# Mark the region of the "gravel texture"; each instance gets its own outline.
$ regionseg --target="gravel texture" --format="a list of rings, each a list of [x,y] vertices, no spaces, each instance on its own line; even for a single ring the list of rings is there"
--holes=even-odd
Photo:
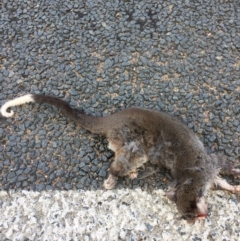
[[[240,204],[238,200],[230,195],[222,191],[217,191],[213,196],[213,192],[208,198],[211,211],[209,218],[204,220],[199,220],[194,225],[189,225],[182,219],[172,203],[164,196],[164,192],[161,190],[154,191],[150,194],[139,189],[134,190],[122,189],[110,191],[100,191],[102,190],[81,192],[75,191],[31,192],[25,191],[14,193],[9,195],[4,192],[0,192],[1,203],[0,208],[2,217],[0,220],[1,231],[0,236],[0,240],[44,240],[53,241],[80,240],[87,241],[94,240],[105,241],[109,240],[114,241],[120,240],[129,241],[149,240],[161,241],[159,240],[170,241],[188,240],[197,241],[201,240],[234,241],[239,240],[240,234],[239,224]]]
[[[53,1],[1,0],[0,9],[0,105],[6,101],[27,93],[43,93],[57,96],[70,102],[72,106],[77,107],[91,114],[104,116],[131,106],[138,106],[165,111],[181,119],[200,136],[208,151],[224,155],[235,164],[239,164],[240,108],[240,2],[236,0],[223,1],[215,0],[184,1],[178,0],[147,0],[141,1],[125,0]],[[15,108],[15,117],[7,119],[0,117],[0,191],[63,191],[90,190],[100,194],[101,185],[107,174],[107,170],[112,153],[107,148],[107,143],[105,139],[77,127],[60,113],[56,108],[45,105],[30,104]],[[120,180],[117,188],[138,188],[149,193],[166,188],[167,180],[163,172],[156,172],[150,177],[144,178],[144,171],[142,177],[132,181],[127,178]],[[239,185],[238,180],[229,180]],[[197,236],[192,240],[200,240]],[[218,233],[218,227],[214,232]]]

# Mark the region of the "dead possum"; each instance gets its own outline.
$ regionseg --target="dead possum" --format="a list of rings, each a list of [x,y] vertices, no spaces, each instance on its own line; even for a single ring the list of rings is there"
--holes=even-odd
[[[235,193],[240,192],[240,186],[232,186],[218,176],[222,172],[232,175],[240,176],[240,169],[233,168],[229,163],[224,162],[223,158],[215,155],[208,155],[205,150],[203,145],[196,135],[182,123],[174,118],[162,112],[138,108],[130,108],[116,113],[106,117],[99,117],[91,116],[70,107],[69,103],[54,97],[39,95],[29,94],[4,103],[1,109],[1,114],[6,117],[12,117],[13,111],[7,112],[7,108],[30,102],[43,103],[48,103],[61,109],[64,115],[68,116],[81,126],[91,132],[105,136],[109,143],[109,147],[115,154],[114,160],[110,165],[108,178],[104,182],[105,189],[111,189],[115,187],[118,177],[125,176],[129,176],[133,179],[137,177],[139,168],[147,162],[167,168],[170,172],[174,180],[171,185],[167,195],[176,205],[180,213],[190,222],[192,222],[199,218],[206,217],[208,212],[205,197],[210,187],[218,187]]]

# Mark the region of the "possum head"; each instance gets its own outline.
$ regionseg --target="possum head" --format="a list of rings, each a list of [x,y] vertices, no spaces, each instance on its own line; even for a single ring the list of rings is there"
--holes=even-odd
[[[196,180],[192,179],[194,178],[190,178],[170,189],[167,193],[167,197],[174,202],[175,202],[178,210],[189,223],[192,223],[201,218],[205,218],[208,214],[207,207],[204,196],[206,188],[204,184],[201,188],[201,185],[196,185]]]

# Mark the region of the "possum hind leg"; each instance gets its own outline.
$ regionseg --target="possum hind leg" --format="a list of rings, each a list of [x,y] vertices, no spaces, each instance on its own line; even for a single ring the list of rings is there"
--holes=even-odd
[[[222,179],[218,177],[214,180],[215,186],[216,186],[228,191],[232,192],[233,193],[240,193],[240,185],[232,185],[228,183],[225,179]],[[240,169],[238,168],[233,167],[232,163],[225,161],[221,168],[220,173],[224,175],[224,174],[227,175],[232,176],[239,179],[240,177]]]
[[[229,184],[226,180],[222,179],[219,177],[217,177],[214,181],[215,187],[220,188],[224,190],[231,191],[229,192],[236,193],[240,193],[240,185],[233,185]]]
[[[212,154],[210,155],[215,166],[218,166],[216,167],[220,168],[220,174],[231,176],[238,178],[240,178],[240,169],[237,168],[233,166],[233,164],[221,156],[217,156],[217,155]],[[215,187],[223,189],[229,191],[233,193],[240,193],[240,185],[233,185],[229,184],[226,180],[219,177],[216,177],[214,181],[214,185]]]
[[[109,170],[108,169],[109,174],[108,178],[104,181],[104,188],[107,189],[112,189],[116,186],[119,175],[121,177],[127,175],[128,173],[127,169],[128,170],[130,169],[129,165],[130,161],[130,157],[131,155],[130,151],[126,151],[126,149],[124,145],[122,148],[115,149],[115,156],[114,160],[111,164]]]
[[[103,187],[108,190],[112,189],[116,186],[118,178],[118,177],[110,173],[109,174],[108,178],[104,181]]]
[[[221,174],[235,177],[240,179],[240,169],[235,167],[232,162],[225,160],[227,159],[223,157],[218,155],[212,154],[211,153],[212,162],[215,163],[213,164],[219,168],[220,175]]]
[[[115,156],[114,160],[111,164],[109,170],[109,174],[108,178],[104,181],[104,186],[106,189],[110,189],[114,188],[117,182],[118,177],[128,176],[132,179],[136,178],[138,174],[137,169],[142,166],[147,161],[147,157],[141,145],[138,141],[131,141],[129,142],[124,144],[119,147],[120,145],[113,144],[113,142],[110,142],[109,147],[110,148],[115,151]]]

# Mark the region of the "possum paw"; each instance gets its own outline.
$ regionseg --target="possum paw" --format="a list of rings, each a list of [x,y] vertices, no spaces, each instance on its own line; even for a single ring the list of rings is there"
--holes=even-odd
[[[237,186],[233,186],[233,190],[230,192],[235,193],[240,193],[240,186],[239,185]]]
[[[116,186],[117,182],[117,179],[119,179],[115,176],[111,174],[109,174],[109,177],[105,180],[103,185],[105,189],[110,190],[108,189],[112,189]]]
[[[137,178],[138,174],[138,172],[133,172],[129,173],[129,178],[132,180],[136,178]]]

